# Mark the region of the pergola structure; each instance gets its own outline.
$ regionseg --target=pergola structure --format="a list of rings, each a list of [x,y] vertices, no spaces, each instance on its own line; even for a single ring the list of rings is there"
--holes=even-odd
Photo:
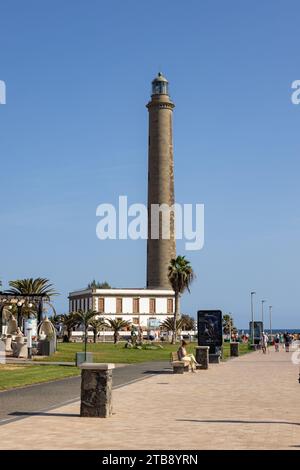
[[[18,325],[21,326],[22,314],[22,308],[24,304],[31,305],[29,304],[37,305],[37,323],[40,324],[42,318],[43,308],[43,299],[48,297],[47,294],[33,293],[35,294],[18,293],[14,293],[0,292],[0,334],[2,330],[2,317],[3,309],[10,306],[15,305],[17,306],[18,314]]]

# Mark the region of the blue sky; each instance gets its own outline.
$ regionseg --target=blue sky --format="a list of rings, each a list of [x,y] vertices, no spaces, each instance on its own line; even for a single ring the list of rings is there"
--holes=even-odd
[[[174,0],[153,3],[144,1],[61,0],[41,1],[2,0],[0,22],[0,80],[5,80],[7,88],[7,105],[0,106],[1,214],[0,238],[1,254],[0,275],[5,287],[10,279],[41,276],[51,279],[61,294],[55,303],[61,312],[67,311],[67,292],[83,287],[92,279],[106,280],[116,287],[145,286],[146,241],[99,241],[95,234],[97,205],[104,202],[116,203],[119,195],[126,194],[130,203],[146,202],[148,117],[145,105],[149,99],[151,81],[160,69],[170,81],[170,94],[176,105],[174,113],[175,184],[177,203],[205,203],[205,245],[202,251],[185,253],[183,243],[179,242],[177,251],[190,259],[197,275],[191,293],[184,296],[181,310],[193,315],[201,308],[218,308],[232,313],[238,326],[247,327],[250,314],[250,290],[256,290],[256,311],[260,313],[260,300],[264,297],[273,307],[273,327],[299,328],[300,228],[299,141],[300,107],[291,103],[291,83],[300,77],[298,46],[300,4],[296,1],[189,0],[185,2]]]

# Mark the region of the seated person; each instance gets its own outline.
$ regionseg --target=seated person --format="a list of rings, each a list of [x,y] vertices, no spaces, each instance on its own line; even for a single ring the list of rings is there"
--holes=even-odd
[[[193,354],[188,354],[186,350],[186,347],[187,343],[183,340],[182,340],[180,348],[178,350],[178,356],[179,360],[182,360],[188,362],[191,367],[192,372],[195,372],[196,368],[196,367],[198,364]]]

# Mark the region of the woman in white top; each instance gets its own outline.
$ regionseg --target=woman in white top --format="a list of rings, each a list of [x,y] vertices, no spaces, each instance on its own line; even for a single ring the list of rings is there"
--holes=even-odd
[[[192,372],[194,372],[196,371],[196,367],[198,364],[193,354],[188,354],[186,350],[186,347],[187,343],[183,340],[182,340],[180,348],[178,350],[178,356],[179,360],[182,360],[189,363],[191,367]]]

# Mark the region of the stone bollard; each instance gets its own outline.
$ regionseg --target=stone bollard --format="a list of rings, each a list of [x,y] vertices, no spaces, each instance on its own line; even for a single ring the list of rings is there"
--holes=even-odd
[[[208,369],[209,359],[209,346],[197,346],[196,349],[196,362],[201,365],[197,366],[197,369]]]
[[[230,345],[230,356],[233,357],[238,357],[239,355],[239,343],[237,342],[231,342]]]
[[[82,369],[81,378],[81,398],[80,417],[93,417],[106,418],[112,415],[112,369],[115,367],[114,364],[96,363],[86,363],[88,362],[80,364],[79,368]]]

